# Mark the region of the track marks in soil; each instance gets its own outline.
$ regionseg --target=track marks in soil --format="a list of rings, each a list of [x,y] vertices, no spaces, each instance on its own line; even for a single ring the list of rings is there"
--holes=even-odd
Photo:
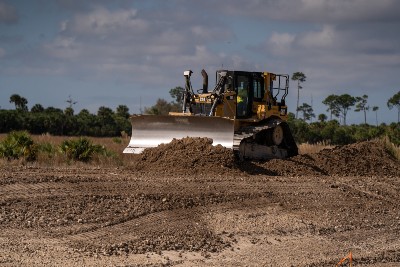
[[[158,228],[175,226],[181,224],[187,225],[188,224],[199,224],[195,221],[196,213],[195,209],[190,209],[190,211],[181,209],[182,210],[170,210],[152,213],[147,215],[110,226],[70,236],[66,239],[73,241],[93,242],[96,238],[100,240],[104,237],[106,237],[108,241],[112,239],[123,241],[135,239],[139,238],[144,233],[153,231]]]
[[[0,199],[23,198],[31,198],[35,197],[40,196],[48,197],[54,195],[64,195],[69,193],[65,191],[71,187],[67,184],[45,182],[43,183],[28,184],[22,183],[18,183],[1,186],[0,191]]]

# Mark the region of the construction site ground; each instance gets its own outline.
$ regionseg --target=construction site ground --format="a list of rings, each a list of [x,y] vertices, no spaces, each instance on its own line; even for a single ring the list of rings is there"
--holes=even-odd
[[[299,266],[334,266],[351,252],[353,266],[365,266],[400,267],[400,162],[388,153],[383,143],[379,141],[365,142],[298,156],[289,159],[261,162],[236,160],[231,151],[219,146],[215,147],[203,139],[176,140],[170,144],[147,150],[142,155],[125,155],[132,158],[132,166],[115,168],[80,164],[64,167],[9,164],[0,166],[0,266]],[[349,266],[347,259],[342,266]]]

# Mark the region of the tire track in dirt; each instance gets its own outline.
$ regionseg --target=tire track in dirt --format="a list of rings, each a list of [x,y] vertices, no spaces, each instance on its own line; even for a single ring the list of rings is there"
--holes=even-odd
[[[86,168],[61,168],[51,167],[19,166],[6,166],[0,174],[0,185],[7,185],[17,183],[21,183],[32,184],[50,182],[69,182],[71,183],[105,181],[109,180],[109,176],[115,176],[122,180],[127,180],[127,176],[130,176],[120,169],[112,168],[94,168],[90,167]]]
[[[149,214],[123,222],[109,226],[90,230],[90,231],[77,234],[66,237],[66,240],[75,241],[85,241],[92,242],[94,239],[113,236],[123,237],[122,239],[137,237],[139,235],[158,228],[162,225],[164,227],[176,226],[182,223],[185,225],[192,224],[199,225],[199,223],[204,223],[203,215],[208,212],[222,209],[225,210],[244,209],[250,206],[255,207],[265,205],[266,201],[261,201],[265,204],[261,204],[257,199],[252,199],[244,203],[228,202],[221,203],[217,205],[196,207],[187,209],[188,208],[181,208],[170,210],[166,210]]]
[[[21,183],[17,183],[13,184],[5,185],[0,188],[0,199],[21,198],[33,198],[39,196],[51,196],[55,194],[60,195],[66,195],[68,194],[67,190],[70,189],[70,185],[66,184],[58,183],[53,183],[46,182],[42,183],[28,184]]]
[[[61,197],[74,196],[78,196],[86,194],[104,194],[106,195],[110,193],[106,188],[115,188],[116,183],[118,186],[119,182],[84,182],[76,183],[44,182],[38,183],[18,183],[5,185],[0,188],[0,200],[3,199],[5,200],[10,199],[25,199],[44,198],[53,196]],[[122,184],[120,187],[124,187]]]
[[[394,199],[390,197],[385,196],[379,193],[373,192],[372,191],[367,189],[368,188],[362,188],[355,186],[341,183],[340,186],[345,190],[353,191],[352,193],[361,197],[365,197],[366,198],[370,197],[375,199],[383,201],[396,205],[399,203],[397,199]]]
[[[189,209],[191,210],[183,209],[169,210],[153,213],[121,223],[99,229],[94,230],[67,237],[68,240],[75,241],[84,241],[93,242],[93,239],[100,239],[105,237],[113,239],[112,236],[119,236],[120,240],[136,238],[142,233],[158,228],[161,224],[165,227],[178,225],[179,223],[188,222],[194,223],[193,220],[199,216],[197,209]]]
[[[144,195],[148,194],[171,195],[184,195],[196,197],[198,192],[216,194],[217,196],[221,194],[236,194],[238,198],[243,194],[244,196],[249,194],[252,195],[262,194],[265,190],[260,182],[252,184],[245,183],[239,184],[220,182],[214,182],[212,187],[206,187],[196,182],[188,183],[184,186],[180,185],[181,189],[179,192],[172,192],[173,188],[179,184],[156,184],[156,182],[151,186],[134,182],[108,181],[110,182],[100,181],[94,182],[80,182],[76,183],[64,182],[17,183],[0,186],[0,199],[33,198],[41,197],[58,196],[60,197],[65,196],[102,195],[135,195],[140,194]]]
[[[202,218],[202,213],[206,210],[203,206],[198,208],[168,210],[150,214],[108,227],[93,230],[83,233],[67,237],[63,239],[65,243],[72,247],[84,248],[85,251],[92,253],[101,253],[107,255],[126,253],[135,253],[155,252],[163,250],[181,250],[179,249],[194,251],[211,251],[215,252],[220,251],[226,247],[230,246],[230,242],[220,236],[209,229],[208,225]]]

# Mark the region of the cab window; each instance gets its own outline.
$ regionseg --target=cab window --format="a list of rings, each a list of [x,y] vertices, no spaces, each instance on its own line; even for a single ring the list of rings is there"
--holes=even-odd
[[[249,78],[246,76],[238,75],[237,78],[236,88],[237,94],[237,116],[240,117],[245,117],[249,115],[249,107],[248,109],[249,103]]]
[[[263,90],[261,80],[257,79],[254,79],[253,82],[253,93],[254,101],[258,101],[261,102],[263,97]]]

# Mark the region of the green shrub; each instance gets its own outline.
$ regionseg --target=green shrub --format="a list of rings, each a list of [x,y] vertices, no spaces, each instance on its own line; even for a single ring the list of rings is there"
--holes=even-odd
[[[102,154],[107,156],[107,151],[103,146],[97,145],[93,145],[89,139],[85,138],[80,138],[76,140],[64,140],[60,146],[61,152],[65,154],[68,159],[77,161],[88,162],[92,159],[94,154]]]
[[[9,160],[23,158],[28,161],[32,161],[36,160],[37,152],[37,147],[32,139],[29,134],[25,131],[13,131],[7,135],[5,139],[0,143],[0,157],[6,158]]]

